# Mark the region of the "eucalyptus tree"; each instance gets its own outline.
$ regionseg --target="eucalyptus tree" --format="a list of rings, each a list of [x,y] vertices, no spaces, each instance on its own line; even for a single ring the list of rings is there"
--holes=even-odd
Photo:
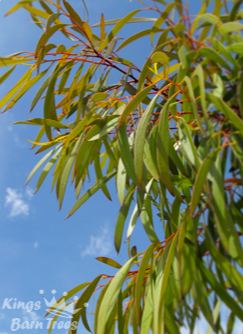
[[[7,14],[24,8],[42,32],[34,50],[0,58],[0,67],[7,67],[0,79],[1,84],[20,66],[25,69],[24,74],[0,101],[2,111],[10,110],[30,90],[35,93],[30,109],[34,118],[18,122],[38,127],[38,133],[32,145],[42,157],[29,174],[28,181],[39,172],[36,189],[40,188],[50,171],[60,208],[63,202],[67,186],[72,185],[77,198],[68,215],[73,215],[96,192],[101,191],[107,199],[111,199],[109,187],[115,184],[121,207],[114,225],[114,249],[119,253],[123,240],[127,240],[129,259],[123,265],[110,258],[99,256],[98,260],[114,268],[114,276],[101,274],[92,281],[84,283],[73,289],[64,297],[67,304],[74,294],[79,294],[74,310],[69,333],[76,334],[79,321],[91,332],[99,334],[110,333],[172,333],[180,333],[185,326],[193,334],[198,318],[204,317],[213,333],[233,333],[235,320],[243,320],[242,303],[243,280],[242,275],[242,220],[243,198],[242,193],[243,76],[242,1],[203,1],[198,13],[193,16],[182,0],[173,1],[149,0],[122,18],[107,21],[103,14],[98,23],[91,24],[65,0],[17,1]],[[139,60],[145,65],[140,66],[124,56],[123,49],[129,49],[143,37],[148,56]],[[137,223],[141,224],[151,244],[139,253],[133,243],[133,234]],[[94,317],[90,321],[86,306],[94,294],[98,295]],[[56,311],[53,324],[63,310],[63,298],[53,306]],[[136,33],[132,29],[122,38],[125,26],[136,27]],[[157,225],[162,226],[163,234],[158,236]],[[222,310],[225,306],[228,310],[227,317]]]

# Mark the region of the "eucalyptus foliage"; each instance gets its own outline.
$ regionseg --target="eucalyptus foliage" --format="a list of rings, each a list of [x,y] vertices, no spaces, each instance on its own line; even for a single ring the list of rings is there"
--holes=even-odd
[[[93,333],[175,334],[181,332],[184,325],[193,334],[198,318],[204,317],[213,333],[232,333],[236,319],[243,321],[242,304],[243,300],[242,257],[243,162],[243,76],[242,1],[204,0],[197,15],[192,15],[182,0],[173,1],[149,0],[138,9],[119,19],[107,20],[102,14],[98,23],[92,25],[65,0],[19,1],[7,14],[12,13],[19,9],[25,9],[42,32],[33,52],[23,52],[0,58],[0,67],[8,67],[0,79],[0,83],[5,82],[17,66],[25,69],[24,74],[0,101],[0,108],[4,111],[11,109],[30,90],[35,93],[30,109],[34,118],[18,122],[38,127],[38,135],[32,142],[41,158],[31,172],[27,181],[39,173],[36,189],[40,188],[49,173],[61,208],[68,184],[73,184],[76,200],[68,215],[72,215],[98,190],[111,200],[109,187],[115,183],[120,204],[120,209],[115,226],[114,241],[117,253],[126,237],[130,259],[124,264],[119,264],[115,260],[103,257],[97,258],[117,271],[114,276],[99,275],[91,282],[84,283],[70,291],[65,298],[67,303],[75,293],[80,295],[75,307],[69,334],[76,334],[78,321]],[[122,56],[133,44],[145,37],[148,56],[141,67]],[[133,244],[132,237],[137,223],[142,225],[150,241],[149,247],[138,254],[135,247],[129,247]],[[93,322],[87,314],[86,305],[94,294],[98,295]],[[54,306],[54,322],[63,310],[63,299]],[[136,27],[136,33],[131,27],[129,36],[122,38],[125,26]],[[220,309],[226,307],[229,311],[227,317]],[[156,227],[162,227],[163,234],[159,236]]]

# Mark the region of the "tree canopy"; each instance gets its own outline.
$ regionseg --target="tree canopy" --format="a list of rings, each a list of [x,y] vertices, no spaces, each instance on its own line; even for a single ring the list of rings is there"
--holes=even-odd
[[[214,333],[233,333],[235,319],[243,320],[242,304],[243,300],[242,254],[243,164],[243,76],[242,1],[206,0],[196,15],[192,15],[184,1],[149,0],[136,10],[119,19],[107,20],[102,13],[99,23],[91,23],[83,17],[66,0],[23,0],[16,3],[7,14],[23,9],[29,13],[33,21],[42,31],[35,49],[0,58],[0,67],[8,67],[0,79],[0,85],[20,66],[25,69],[24,74],[0,100],[0,108],[4,111],[10,110],[28,91],[35,92],[30,109],[36,117],[18,122],[38,127],[38,133],[32,145],[42,157],[29,174],[28,183],[39,172],[36,187],[38,191],[50,172],[60,208],[62,206],[68,184],[73,184],[76,199],[68,215],[73,215],[95,192],[102,191],[106,198],[111,199],[110,188],[112,181],[116,185],[120,208],[114,228],[114,243],[116,251],[120,251],[123,239],[127,240],[129,259],[124,265],[103,256],[97,259],[116,269],[114,276],[101,275],[72,289],[65,297],[66,302],[76,293],[80,296],[76,303],[69,334],[76,334],[78,321],[82,321],[86,329],[94,333],[179,334],[183,326],[193,333],[197,319],[203,316]],[[148,55],[141,66],[124,57],[123,49],[131,47],[145,37]],[[138,253],[132,238],[137,223],[141,224],[150,242],[149,248]],[[87,316],[86,305],[95,293],[99,295],[93,321]],[[53,306],[56,311],[53,324],[63,310],[62,299]],[[134,34],[131,28],[125,38],[121,38],[125,27],[132,25],[137,27]],[[229,311],[227,320],[221,310],[225,305]],[[163,235],[157,235],[156,226],[162,226]]]

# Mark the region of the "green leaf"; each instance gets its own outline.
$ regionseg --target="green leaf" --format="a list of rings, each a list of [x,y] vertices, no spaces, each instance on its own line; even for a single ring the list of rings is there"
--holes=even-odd
[[[80,319],[80,315],[82,314],[83,310],[85,307],[85,305],[89,300],[93,294],[97,286],[97,285],[102,277],[102,275],[99,275],[89,284],[77,301],[75,305],[74,311],[71,322],[75,324],[76,323],[78,323]],[[69,330],[68,334],[76,334],[78,329],[78,326],[71,326]],[[86,324],[86,327],[88,327],[88,324]]]
[[[39,190],[46,178],[51,169],[57,161],[58,158],[62,148],[59,146],[55,151],[51,158],[47,163],[43,169],[39,177],[37,182],[35,191],[37,192]]]
[[[128,192],[124,198],[122,205],[121,205],[117,219],[115,230],[114,239],[116,251],[119,252],[120,250],[123,234],[125,222],[128,214],[132,199],[133,199],[134,192],[135,190],[133,186]]]
[[[64,0],[63,1],[64,5],[70,16],[70,19],[74,22],[79,26],[82,26],[83,22],[80,16],[79,15],[70,4],[68,1]]]
[[[140,103],[142,103],[145,98],[146,98],[148,94],[151,90],[153,88],[154,84],[153,84],[146,87],[137,93],[131,100],[127,105],[120,117],[119,122],[119,126],[121,127],[125,122],[126,124],[126,120],[129,115],[130,114],[138,107]]]
[[[214,242],[210,234],[209,233],[208,229],[206,229],[206,244],[215,261],[216,265],[222,273],[224,273],[227,278],[232,285],[232,288],[234,285],[234,290],[239,291],[240,295],[243,290],[243,275],[238,272],[236,268],[232,265],[228,259],[222,255],[214,244]]]
[[[150,195],[152,186],[154,181],[152,178],[147,184],[145,188],[145,196],[142,191],[141,193],[142,197],[140,200],[138,195],[138,201],[139,206],[143,206],[141,208],[140,217],[145,231],[147,235],[151,242],[158,242],[159,240],[154,229],[153,220],[153,215]],[[140,204],[139,201],[140,201],[142,202]]]
[[[136,258],[131,258],[131,259],[127,261],[123,267],[122,267],[111,281],[101,301],[100,306],[98,311],[97,328],[97,334],[106,334],[106,325],[111,314],[116,304],[118,296],[120,292],[122,286],[127,276],[129,270],[135,259]]]
[[[122,203],[123,203],[124,198],[125,194],[126,182],[126,171],[124,165],[122,161],[122,159],[119,159],[117,170],[116,184],[117,188],[118,198],[121,204]]]
[[[232,21],[234,22],[229,22],[222,24],[219,28],[220,33],[225,34],[231,33],[234,32],[238,32],[242,30],[243,30],[243,24],[241,24],[238,20],[238,22],[236,21]]]
[[[243,42],[237,42],[239,43],[235,43],[228,46],[228,48],[229,50],[238,54],[242,56],[243,54]]]
[[[202,108],[204,115],[204,119],[207,123],[208,126],[208,123],[207,118],[208,120],[207,109],[206,93],[205,84],[205,76],[204,71],[201,65],[199,64],[195,70],[194,73],[194,75],[198,77],[200,92],[200,100]]]
[[[134,163],[138,186],[142,187],[143,189],[144,185],[144,180],[143,176],[144,166],[144,148],[146,136],[147,129],[150,121],[151,115],[153,112],[159,95],[156,95],[152,100],[146,109],[141,118],[138,124],[138,125],[135,137],[134,146]]]
[[[4,113],[5,112],[10,109],[12,109],[15,104],[23,97],[23,95],[27,93],[33,85],[39,81],[46,73],[46,71],[43,72],[31,78],[24,83],[22,85],[19,89],[6,105],[4,109]]]
[[[159,136],[158,134],[157,139],[157,150],[156,155],[158,172],[160,180],[168,189],[172,194],[176,194],[176,190],[172,181],[170,173],[169,156],[170,137],[169,126],[169,106],[171,102],[170,98],[164,105],[160,113],[158,129]]]
[[[49,86],[50,80],[49,76],[41,85],[36,94],[33,100],[32,101],[31,108],[30,106],[30,111],[32,111],[35,107],[39,101],[42,95],[48,86]]]
[[[62,206],[65,193],[69,177],[70,177],[71,173],[75,160],[77,156],[77,151],[79,147],[79,141],[77,141],[74,146],[71,153],[71,156],[67,156],[64,161],[64,165],[63,169],[59,172],[58,183],[58,188],[57,193],[59,204],[59,208],[63,207]]]
[[[55,73],[54,74],[51,79],[49,83],[46,94],[44,104],[44,118],[47,119],[57,120],[56,108],[55,101],[55,95],[54,91],[58,73],[53,72]],[[48,139],[51,140],[52,138],[50,127],[47,123],[46,121],[45,123],[45,129]]]
[[[208,23],[208,24],[216,26],[220,26],[222,23],[222,22],[218,16],[211,13],[203,13],[205,14],[197,15],[192,25],[192,31],[194,31],[198,28],[202,26],[202,24]]]
[[[43,11],[38,8],[34,7],[31,3],[29,4],[26,3],[26,1],[20,1],[20,3],[18,3],[5,13],[5,16],[7,16],[22,8],[23,8],[27,11],[32,15],[34,16],[38,16],[43,18],[48,20],[49,14]],[[29,2],[31,2],[30,0]]]
[[[233,311],[236,316],[242,321],[243,321],[243,316],[241,307],[238,304],[227,292],[220,282],[217,281],[213,273],[206,268],[200,261],[198,264],[206,280],[221,299],[229,309]]]
[[[234,110],[230,108],[228,104],[227,104],[221,99],[216,96],[215,96],[211,94],[208,95],[211,101],[212,101],[219,111],[221,111],[227,117],[234,127],[238,129],[242,132],[243,132],[243,123],[242,119],[238,116]]]
[[[120,269],[123,266],[116,261],[112,259],[107,257],[104,257],[100,256],[102,257],[97,257],[96,259],[101,262],[106,264],[112,267]]]
[[[105,20],[103,12],[101,15],[100,24],[100,38],[102,42],[104,40],[106,36],[105,25]]]
[[[118,117],[116,116],[114,117],[113,117],[109,120],[107,120],[107,124],[106,122],[103,127],[100,129],[99,133],[90,138],[89,141],[94,141],[100,139],[105,136],[109,134],[113,129],[115,129],[118,123]]]
[[[127,239],[130,239],[133,232],[134,231],[137,220],[139,217],[139,212],[140,214],[138,207],[138,205],[136,204],[131,215],[128,226],[127,230],[127,234],[126,235]]]
[[[220,239],[225,250],[232,258],[236,258],[241,259],[242,247],[236,230],[232,218],[231,214],[228,210],[227,205],[224,189],[224,179],[222,173],[221,158],[219,154],[216,159],[215,163],[212,167],[210,178],[212,182],[212,195],[209,199],[208,204],[212,209],[214,216],[215,225],[217,229]]]
[[[163,311],[164,307],[166,290],[168,289],[169,278],[171,271],[172,266],[174,259],[174,255],[176,246],[177,238],[177,234],[176,234],[168,247],[169,247],[168,253],[166,259],[165,265],[163,271],[159,274],[158,281],[158,285],[155,294],[155,303],[154,308],[155,306],[154,319],[154,329],[155,333],[162,333],[163,328],[165,325],[161,318],[161,315]]]
[[[103,176],[101,164],[100,159],[101,158],[97,157],[94,162],[94,164],[97,180],[102,179],[103,179],[104,176]],[[112,198],[109,191],[107,186],[104,184],[101,188],[101,189],[103,193],[106,197],[107,199],[111,201],[112,199]]]
[[[103,184],[107,183],[116,173],[117,172],[113,171],[109,173],[101,180],[98,180],[89,190],[85,192],[85,194],[78,199],[70,211],[67,217],[68,218],[74,214],[81,206],[82,205],[94,194],[101,188]]]
[[[170,60],[166,53],[165,53],[161,51],[157,51],[152,54],[151,59],[153,63],[160,63],[164,65],[167,65],[168,64]]]
[[[153,258],[153,253],[155,248],[155,244],[151,244],[147,249],[144,254],[143,256],[140,264],[135,286],[134,303],[136,318],[137,316],[137,321],[139,321],[141,312],[141,299],[143,295],[143,291],[145,290],[145,285],[146,279],[149,274],[147,271],[149,263],[152,262]]]
[[[31,171],[28,176],[26,180],[26,184],[30,182],[30,181],[36,173],[41,166],[43,164],[49,159],[56,150],[56,148],[50,151],[41,158]]]
[[[51,127],[53,127],[57,129],[69,129],[69,127],[58,121],[57,121],[50,119],[34,118],[24,121],[18,121],[14,123],[17,124],[24,124],[36,126],[41,126],[45,124],[46,124]]]
[[[184,155],[192,165],[196,167],[198,169],[200,165],[200,162],[197,150],[194,144],[192,134],[186,122],[183,118],[180,118],[179,123],[179,127],[178,134],[179,132],[180,143],[182,147]]]
[[[215,156],[217,152],[218,151],[213,151],[207,156],[200,166],[193,186],[191,202],[190,206],[191,214],[192,216],[199,202],[201,194],[202,191],[204,186],[207,185],[207,176],[209,171],[215,160]]]
[[[66,26],[64,25],[66,24],[58,24],[56,25],[48,28],[50,29],[46,30],[39,40],[35,50],[35,54],[37,58],[38,56],[38,64],[40,64],[41,60],[43,55],[42,54],[43,49],[48,41],[55,33],[59,31]]]
[[[119,51],[133,42],[145,36],[149,35],[153,33],[157,33],[161,32],[161,29],[151,28],[153,29],[147,29],[139,32],[129,37],[122,42],[119,46],[117,50],[118,51]]]
[[[11,89],[12,90],[8,91],[0,101],[0,109],[2,109],[6,104],[21,88],[28,80],[30,80],[33,70],[33,68],[30,68],[29,70],[24,73],[24,74]]]
[[[155,180],[159,180],[159,178],[158,169],[156,164],[154,148],[155,148],[154,142],[151,138],[151,140],[148,141],[148,140],[145,141],[144,150],[144,163],[148,171]]]
[[[15,66],[13,67],[8,70],[2,75],[0,77],[0,86],[6,79],[7,81],[7,79],[11,74],[14,70],[15,68]]]
[[[148,287],[148,291],[146,296],[145,303],[142,316],[141,323],[141,333],[139,334],[148,334],[150,333],[150,329],[153,317],[154,307],[152,295],[152,291],[151,283]]]
[[[141,17],[133,18],[133,17],[126,22],[127,23],[141,23],[152,22],[156,22],[157,20],[157,18],[147,17]],[[112,19],[110,20],[106,20],[105,23],[106,26],[112,25],[116,25],[121,19]],[[100,24],[100,22],[99,22],[92,25],[94,27],[98,27]],[[129,13],[128,15],[130,15]]]
[[[198,112],[196,100],[194,93],[193,86],[191,79],[187,76],[184,79],[186,83],[187,88],[190,101],[190,106],[194,116],[195,120],[197,120],[197,123],[200,128],[200,129],[203,133],[203,130],[200,119]]]
[[[134,164],[133,157],[130,149],[130,145],[129,143],[125,125],[124,125],[118,129],[118,139],[120,151],[121,158],[126,170],[127,175],[133,180],[135,181],[136,180]]]
[[[135,15],[139,12],[139,10],[135,10],[133,11],[121,19],[117,21],[118,22],[113,21],[115,24],[113,28],[112,28],[110,32],[107,36],[103,43],[101,43],[101,47],[102,49],[106,47],[107,47],[108,44],[115,38],[118,33],[134,16]],[[106,22],[104,23],[107,25],[110,23]]]
[[[220,66],[229,70],[230,72],[231,70],[231,68],[228,62],[219,54],[213,49],[208,47],[203,47],[205,48],[201,48],[198,53],[200,54],[198,55],[205,57],[207,62],[210,60],[214,62],[215,65],[220,67]]]

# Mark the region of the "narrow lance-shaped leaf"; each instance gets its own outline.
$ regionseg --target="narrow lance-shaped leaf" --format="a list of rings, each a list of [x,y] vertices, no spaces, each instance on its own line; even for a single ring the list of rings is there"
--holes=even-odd
[[[176,194],[176,190],[173,183],[172,182],[170,174],[169,161],[169,144],[170,140],[169,125],[169,106],[171,102],[169,99],[164,106],[163,106],[161,111],[160,114],[158,130],[159,132],[157,139],[157,150],[156,154],[157,162],[158,173],[160,178],[160,182],[161,182],[166,185],[168,189],[172,194]]]
[[[0,109],[2,109],[15,94],[21,89],[22,85],[26,83],[31,77],[32,73],[34,69],[33,68],[29,68],[24,74],[11,89],[11,90],[8,91],[0,101]]]
[[[0,57],[0,67],[10,66],[15,65],[25,64],[32,61],[30,59],[26,57],[17,56],[13,56],[11,57]]]
[[[119,159],[117,170],[116,183],[118,195],[118,198],[121,204],[122,204],[124,199],[126,186],[126,180],[127,176],[126,175],[126,171],[123,163],[121,159]]]
[[[120,269],[122,266],[122,265],[118,263],[118,262],[113,259],[105,257],[99,256],[101,257],[97,257],[96,259],[101,262],[106,264],[112,267]]]
[[[202,163],[198,171],[195,182],[193,187],[191,203],[191,214],[193,214],[198,204],[202,190],[205,185],[207,185],[207,175],[211,167],[215,160],[215,156],[217,152],[216,150],[208,155]]]
[[[110,43],[111,42],[113,38],[115,38],[118,33],[123,27],[126,23],[130,21],[139,11],[140,10],[135,10],[123,18],[117,21],[114,26],[110,32],[107,36],[107,37],[101,45],[101,48],[103,48],[107,47],[108,43]],[[107,25],[107,22],[106,23]]]
[[[160,279],[158,281],[158,285],[156,298],[155,307],[154,328],[155,333],[161,333],[165,325],[165,324],[161,319],[161,315],[163,311],[164,307],[165,299],[164,301],[166,291],[168,286],[169,278],[169,276],[171,272],[172,264],[174,260],[174,256],[177,239],[177,233],[173,238],[169,246],[169,250],[167,254],[165,265],[162,272],[158,275],[160,275]]]
[[[145,284],[146,280],[145,279],[146,275],[150,275],[147,271],[149,263],[151,263],[153,259],[153,253],[155,248],[155,244],[151,244],[147,249],[142,258],[137,278],[136,282],[135,291],[134,301],[135,309],[135,316],[137,317],[137,321],[139,321],[140,314],[142,310],[141,309],[141,300],[143,293],[143,289],[145,289]]]
[[[115,244],[116,251],[119,252],[120,250],[123,234],[125,222],[127,217],[135,189],[132,187],[128,192],[125,197],[123,202],[120,208],[116,224],[114,240]]]
[[[6,79],[7,81],[7,79],[11,74],[14,70],[15,68],[15,66],[14,66],[8,70],[3,74],[0,76],[0,86]]]
[[[80,315],[82,312],[83,308],[85,308],[87,303],[93,294],[97,286],[97,285],[102,277],[102,275],[99,275],[89,284],[77,301],[75,305],[74,311],[71,322],[75,325],[74,326],[71,326],[69,330],[68,334],[76,334],[78,329],[77,323],[78,323],[80,319]]]
[[[127,276],[127,274],[131,266],[135,259],[136,258],[131,258],[131,259],[127,261],[125,265],[122,267],[111,281],[101,301],[101,303],[98,311],[97,328],[97,334],[105,334],[105,328],[110,315],[114,308],[117,300],[117,298],[120,292],[121,287],[125,280]]]
[[[153,84],[146,87],[136,94],[127,105],[122,114],[120,117],[119,124],[120,127],[125,123],[128,116],[130,114],[137,108],[139,104],[143,102],[143,101],[147,96],[147,95],[151,90],[154,85],[155,84]]]
[[[118,131],[118,136],[120,151],[121,157],[126,170],[127,175],[133,180],[135,181],[136,177],[135,174],[134,163],[127,134],[125,125],[123,125]]]
[[[144,162],[144,147],[145,143],[146,133],[148,127],[152,112],[153,112],[159,95],[156,95],[152,100],[148,106],[140,119],[136,133],[134,144],[134,161],[135,171],[137,178],[137,182],[140,187],[144,186],[143,176]]]
[[[46,71],[45,71],[41,73],[40,73],[33,77],[29,78],[29,80],[24,83],[23,84],[22,86],[11,99],[6,105],[4,110],[5,112],[8,110],[13,108],[14,106],[23,96],[25,94],[46,74]]]
[[[226,103],[219,98],[211,94],[209,94],[209,97],[218,109],[219,110],[225,114],[225,115],[234,126],[242,132],[243,132],[243,123],[242,119],[238,116],[234,110],[229,107]]]
[[[26,184],[30,182],[30,181],[41,166],[43,164],[47,161],[50,156],[54,153],[56,149],[52,149],[54,150],[51,150],[42,157],[37,163],[31,171],[28,176],[26,180]]]
[[[78,199],[70,211],[68,215],[68,217],[72,216],[80,207],[82,205],[94,194],[101,188],[103,184],[108,182],[115,174],[115,171],[112,171],[101,180],[100,180],[96,183],[88,190],[85,193],[85,194]]]

